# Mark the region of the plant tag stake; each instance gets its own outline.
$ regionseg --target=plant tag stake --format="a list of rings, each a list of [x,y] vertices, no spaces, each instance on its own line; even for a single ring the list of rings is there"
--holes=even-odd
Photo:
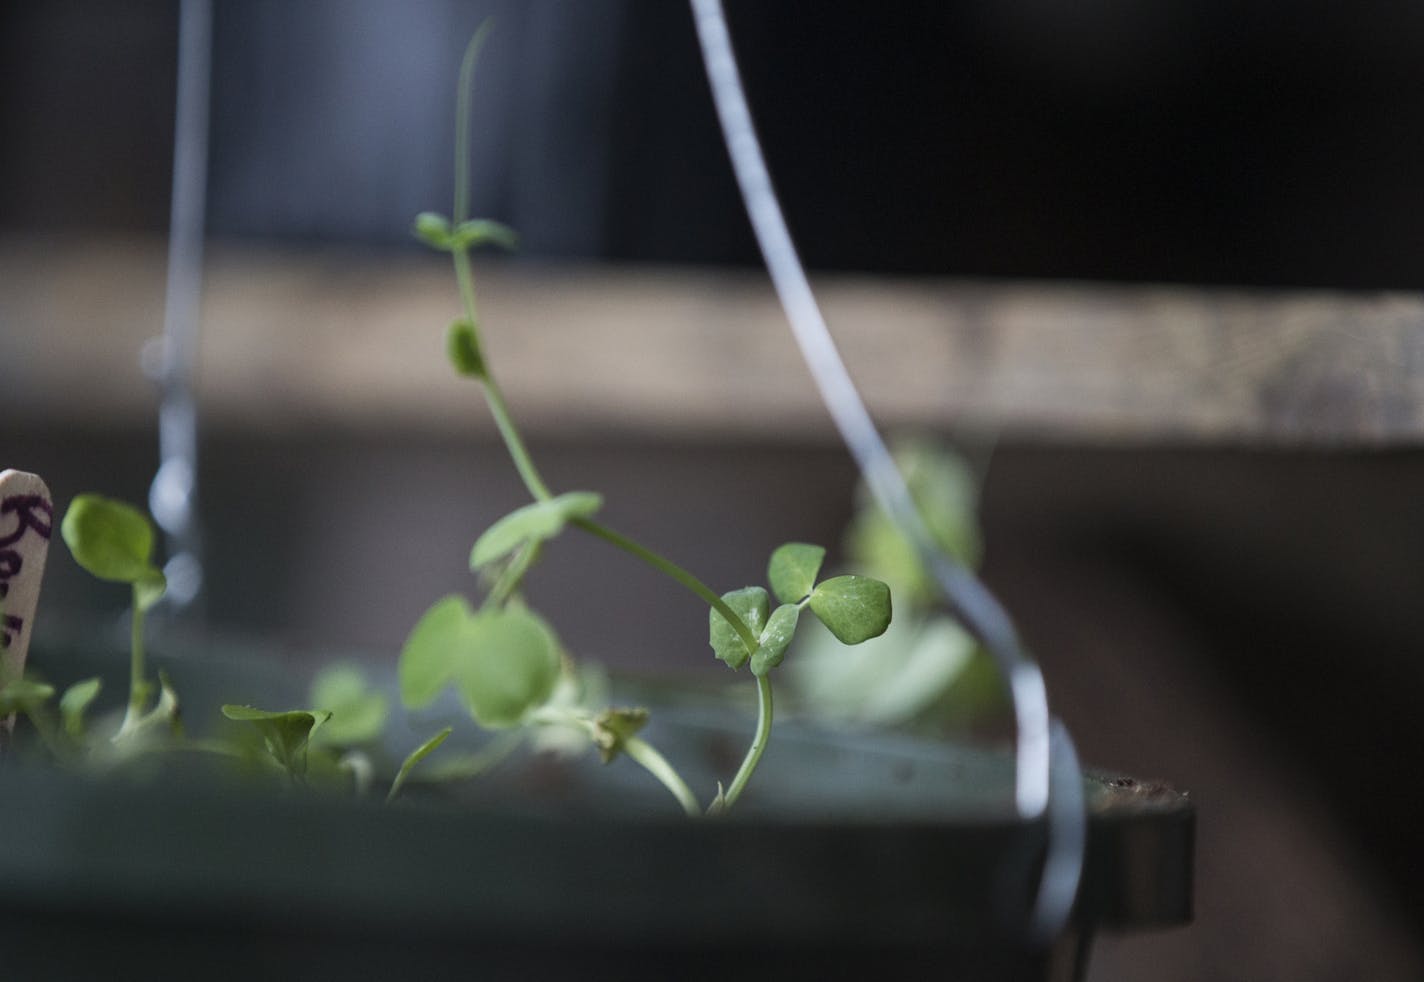
[[[34,474],[8,469],[0,472],[0,684],[22,677],[53,524],[52,497],[43,480]],[[14,723],[12,717],[0,721],[0,731],[7,730]]]

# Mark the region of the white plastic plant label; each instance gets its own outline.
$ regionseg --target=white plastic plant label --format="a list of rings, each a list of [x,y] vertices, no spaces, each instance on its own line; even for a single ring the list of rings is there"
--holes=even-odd
[[[23,673],[53,525],[53,509],[51,495],[43,480],[34,474],[13,470],[0,471],[0,685],[19,678]]]

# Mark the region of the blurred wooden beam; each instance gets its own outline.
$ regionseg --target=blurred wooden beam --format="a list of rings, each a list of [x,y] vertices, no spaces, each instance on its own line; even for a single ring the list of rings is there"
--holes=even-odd
[[[1006,436],[1118,441],[1176,440],[1278,444],[1414,444],[1424,437],[1424,298],[1411,295],[1280,292],[1087,284],[1003,283],[823,276],[816,282],[828,319],[873,410],[886,425],[983,429]],[[494,261],[478,271],[486,344],[516,413],[533,432],[564,435],[611,430],[654,435],[822,439],[831,431],[764,277],[751,272],[605,267],[554,267]],[[232,245],[213,247],[208,265],[198,387],[206,420],[224,425],[282,428],[321,425],[471,430],[490,426],[473,386],[453,377],[443,359],[443,330],[458,308],[447,266],[436,256],[284,251]],[[160,330],[164,256],[158,242],[11,239],[0,240],[0,408],[8,421],[143,422],[153,414],[155,395],[139,369],[139,350]]]

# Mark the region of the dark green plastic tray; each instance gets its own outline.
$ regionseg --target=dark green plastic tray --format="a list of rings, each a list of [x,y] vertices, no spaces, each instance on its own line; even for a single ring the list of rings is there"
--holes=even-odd
[[[512,761],[456,799],[417,794],[392,807],[334,796],[261,791],[194,776],[146,784],[92,780],[9,762],[0,777],[0,968],[17,978],[707,978],[820,977],[1016,979],[1077,978],[1094,932],[1178,925],[1190,919],[1194,813],[1183,795],[1122,777],[1088,776],[1089,851],[1073,925],[1050,947],[1027,944],[1025,926],[1043,850],[1044,829],[1010,814],[1010,758],[994,750],[882,735],[820,732],[793,724],[779,729],[747,796],[728,820],[690,822],[637,767],[531,757]],[[215,713],[219,699],[287,709],[301,704],[301,686],[275,663],[187,655],[165,660],[192,726]],[[655,711],[657,744],[698,787],[707,787],[743,749],[750,728],[717,722],[699,711]],[[32,661],[59,683],[123,664],[122,655],[37,650]]]

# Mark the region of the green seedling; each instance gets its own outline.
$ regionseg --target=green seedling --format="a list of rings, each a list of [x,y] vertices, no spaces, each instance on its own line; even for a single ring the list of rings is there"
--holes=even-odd
[[[75,684],[65,691],[60,700],[59,706],[64,729],[71,740],[78,741],[82,739],[87,729],[86,713],[101,691],[102,683],[99,678],[91,678]]]
[[[45,746],[57,757],[64,755],[59,735],[45,709],[48,702],[54,695],[55,690],[48,684],[28,678],[12,679],[0,687],[0,720],[15,715],[23,715],[31,721]]]
[[[99,579],[129,584],[132,592],[129,698],[123,722],[112,740],[122,743],[162,719],[176,720],[176,700],[170,687],[164,686],[159,703],[151,713],[146,708],[153,689],[145,677],[144,615],[158,603],[167,588],[163,573],[153,564],[154,530],[147,517],[128,504],[92,494],[81,494],[73,500],[61,524],[61,535],[78,564]]]
[[[605,541],[673,579],[709,607],[709,639],[715,655],[734,670],[748,665],[758,687],[758,722],[749,752],[725,792],[719,786],[712,810],[722,812],[737,802],[769,741],[773,712],[771,675],[787,654],[803,609],[808,609],[844,644],[857,644],[884,633],[891,620],[891,595],[885,583],[853,574],[817,581],[825,553],[820,547],[792,542],[775,550],[767,576],[780,605],[772,611],[768,591],[758,585],[718,594],[688,570],[596,519],[604,499],[593,491],[554,493],[541,475],[513,419],[484,349],[470,252],[485,242],[511,248],[517,239],[505,226],[468,217],[469,98],[478,54],[488,33],[485,25],[471,41],[462,60],[457,96],[454,211],[451,217],[425,211],[413,221],[416,238],[451,257],[462,312],[445,335],[446,356],[457,374],[480,382],[488,406],[515,469],[532,501],[495,522],[474,544],[469,562],[492,583],[478,610],[458,595],[440,599],[415,625],[400,655],[399,673],[402,698],[408,708],[424,707],[452,687],[475,722],[486,729],[528,731],[555,726],[583,734],[607,762],[626,754],[663,784],[690,815],[702,811],[694,794],[672,766],[638,734],[648,717],[640,708],[600,708],[554,699],[560,677],[576,671],[550,626],[526,607],[519,592],[523,581],[553,539],[570,527]]]
[[[274,711],[239,705],[223,705],[222,715],[246,726],[260,745],[255,758],[251,740],[217,737],[189,740],[181,727],[178,696],[170,679],[160,670],[156,686],[146,677],[143,616],[163,595],[163,576],[153,563],[154,531],[147,517],[131,505],[87,493],[75,498],[62,523],[62,535],[79,565],[101,579],[131,584],[133,596],[129,697],[123,720],[114,736],[102,741],[90,734],[86,716],[102,691],[97,677],[74,684],[58,699],[59,726],[47,706],[56,693],[52,687],[27,678],[0,687],[0,717],[16,711],[30,719],[43,743],[57,760],[103,764],[153,751],[191,751],[239,761],[256,761],[262,767],[286,775],[291,784],[306,785],[317,777],[329,785],[336,774],[360,791],[371,785],[374,769],[368,748],[380,743],[391,710],[385,694],[370,687],[359,666],[338,662],[319,671],[311,686],[312,709]],[[436,739],[406,760],[392,789],[392,796],[415,762],[440,743]],[[149,705],[155,687],[158,698]]]
[[[898,600],[895,622],[884,634],[850,655],[822,632],[804,637],[796,651],[789,678],[802,711],[831,720],[883,726],[966,727],[1003,707],[1003,695],[993,663],[961,625],[938,608],[938,593],[913,544],[875,503],[867,488],[860,488],[856,512],[845,535],[845,555],[858,568],[888,583]],[[931,440],[921,438],[901,441],[894,453],[919,511],[938,546],[972,567],[981,556],[983,538],[977,519],[979,480],[968,461]]]
[[[892,619],[890,588],[880,580],[858,575],[820,576],[826,553],[822,547],[791,542],[773,551],[767,569],[767,584],[719,593],[683,567],[599,520],[604,498],[593,491],[554,492],[543,478],[520,434],[484,350],[470,253],[484,244],[513,248],[518,239],[505,225],[468,216],[469,105],[472,77],[487,27],[480,28],[462,59],[457,102],[455,203],[452,217],[424,212],[413,221],[415,237],[451,258],[461,310],[445,336],[445,353],[457,375],[477,381],[529,501],[492,524],[473,544],[468,562],[486,588],[478,605],[457,594],[440,599],[416,622],[400,652],[397,670],[400,699],[408,710],[420,711],[451,691],[475,725],[493,734],[480,750],[422,765],[452,734],[448,726],[424,741],[396,767],[386,800],[396,799],[418,765],[429,778],[471,777],[493,766],[523,744],[541,749],[593,748],[606,764],[625,757],[648,771],[691,817],[705,813],[694,791],[644,735],[646,708],[607,705],[596,673],[577,664],[546,619],[529,607],[522,586],[541,558],[570,530],[595,537],[672,578],[707,607],[712,653],[733,670],[747,667],[759,693],[757,723],[748,752],[727,786],[718,783],[708,812],[720,814],[738,802],[769,742],[773,718],[772,676],[784,662],[806,610],[841,643],[855,645],[884,634]],[[132,755],[155,750],[193,750],[259,763],[297,785],[325,782],[338,773],[359,791],[370,787],[390,706],[353,665],[334,665],[315,678],[308,709],[276,710],[225,704],[221,713],[250,738],[189,740],[178,724],[178,700],[170,681],[160,673],[156,701],[144,666],[144,616],[163,595],[166,584],[153,559],[154,531],[147,517],[130,505],[86,493],[74,499],[62,524],[62,535],[79,565],[101,579],[129,584],[133,595],[129,695],[123,721],[109,743]],[[54,690],[24,679],[0,688],[0,718],[12,710],[27,714],[57,754],[96,758],[85,717],[101,691],[97,678],[74,685],[59,700],[59,725],[45,713]]]
[[[224,705],[221,713],[230,720],[251,723],[260,735],[269,754],[296,784],[304,782],[308,768],[308,749],[314,736],[322,725],[332,718],[332,712],[322,710],[266,711],[248,706]]]
[[[558,642],[548,624],[520,604],[488,605],[474,612],[462,597],[452,596],[440,600],[420,619],[401,653],[398,673],[403,701],[409,709],[426,706],[448,685],[453,684],[474,720],[486,728],[506,728],[519,725],[531,709],[546,702],[553,692],[562,666]]]

